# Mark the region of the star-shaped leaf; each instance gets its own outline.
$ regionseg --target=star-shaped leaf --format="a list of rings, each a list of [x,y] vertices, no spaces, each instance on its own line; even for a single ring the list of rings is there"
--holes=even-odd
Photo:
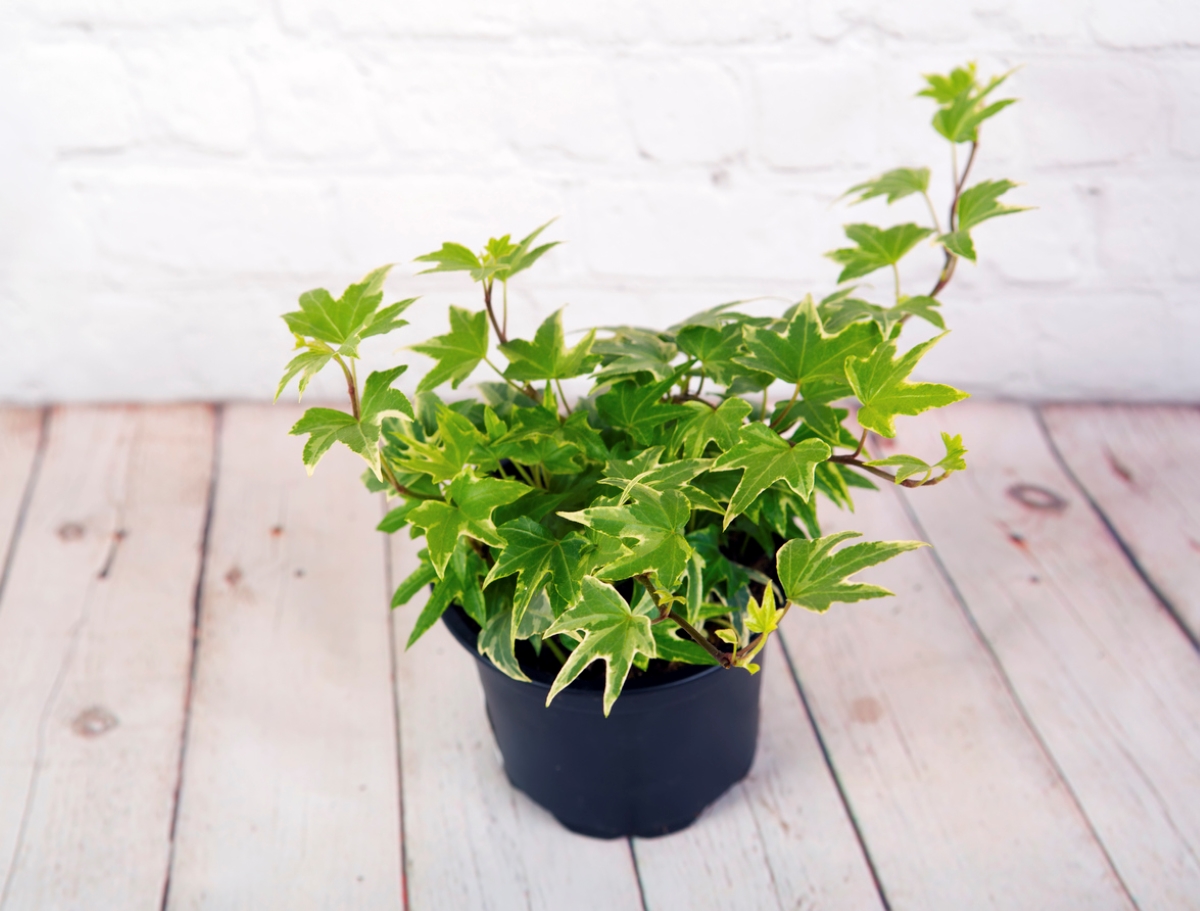
[[[635,657],[639,652],[651,658],[658,656],[649,617],[634,613],[616,589],[592,576],[585,576],[582,581],[582,596],[579,604],[557,619],[546,632],[547,636],[567,632],[582,636],[582,640],[571,654],[554,681],[546,701],[547,705],[589,665],[596,660],[604,660],[606,664],[606,680],[603,698],[603,710],[606,718],[620,693]]]
[[[985,103],[989,94],[1007,79],[1008,74],[993,78],[985,85],[981,85],[977,79],[975,63],[954,70],[947,76],[926,75],[927,87],[917,95],[933,98],[940,105],[932,121],[935,130],[953,143],[977,142],[979,125],[1011,104],[1015,103],[1015,99],[1004,99],[989,104]]]
[[[886,196],[888,205],[911,194],[924,193],[928,190],[930,172],[928,168],[898,168],[886,172],[880,176],[856,185],[847,190],[844,196],[858,195],[852,204],[857,204],[879,196]]]
[[[459,541],[443,569],[440,580],[435,575],[433,592],[418,616],[406,645],[406,649],[411,647],[442,615],[451,603],[458,602],[474,620],[481,623],[486,620],[486,611],[483,597],[479,584],[479,577],[485,570],[483,561],[465,541]],[[409,585],[413,577],[401,584],[403,588]],[[400,594],[399,589],[393,600],[393,607]],[[428,558],[428,553],[423,551],[423,558]]]
[[[483,436],[467,418],[441,405],[437,410],[437,433],[433,438],[422,441],[405,437],[406,448],[402,454],[393,459],[396,467],[409,472],[429,475],[433,483],[441,483],[456,477],[471,459],[477,445],[483,441]]]
[[[1028,207],[1012,206],[999,202],[999,197],[1018,185],[1008,180],[990,180],[981,182],[963,191],[958,200],[956,208],[957,220],[955,231],[937,239],[953,252],[972,261],[976,261],[976,254],[969,230],[989,219],[1028,210]]]
[[[664,379],[674,376],[675,368],[671,363],[678,352],[676,345],[664,339],[658,332],[628,326],[615,328],[613,337],[596,340],[592,346],[592,352],[603,357],[603,366],[594,376],[595,386],[648,372],[656,379]]]
[[[660,382],[649,384],[641,384],[634,381],[621,382],[595,400],[599,415],[612,426],[626,431],[637,441],[643,445],[653,445],[656,439],[663,434],[664,425],[678,418],[690,416],[692,410],[681,405],[665,403],[660,400],[671,389],[675,378],[670,377]]]
[[[415,298],[390,305],[380,310],[383,283],[392,266],[388,265],[373,271],[360,282],[349,286],[338,299],[334,299],[326,289],[317,289],[303,293],[299,298],[300,310],[284,314],[283,318],[294,335],[319,340],[336,348],[344,348],[341,353],[354,354],[358,342],[367,337],[389,332],[408,323],[398,318],[400,313],[414,302]]]
[[[453,389],[457,388],[488,354],[488,326],[486,310],[473,313],[451,305],[449,309],[451,332],[412,346],[411,349],[435,359],[437,363],[420,381],[417,388],[418,392],[430,390],[449,380]]]
[[[702,457],[709,443],[714,442],[724,452],[732,448],[739,441],[739,431],[754,408],[745,399],[736,397],[727,399],[716,409],[703,404],[695,404],[693,418],[679,423],[672,448],[682,446],[684,458],[697,459]]]
[[[499,346],[500,350],[511,362],[504,373],[508,378],[521,381],[567,379],[586,373],[600,360],[598,356],[591,356],[590,351],[595,338],[595,330],[590,330],[574,348],[566,349],[562,324],[561,308],[545,320],[538,329],[532,342],[521,339],[515,339]]]
[[[887,560],[901,553],[927,545],[917,541],[882,541],[856,543],[834,553],[833,548],[843,541],[860,536],[859,532],[845,531],[814,539],[794,539],[783,545],[776,557],[777,572],[789,602],[822,613],[834,602],[854,602],[894,594],[890,590],[874,584],[847,581],[849,577],[860,570]]]
[[[898,415],[915,415],[931,408],[948,405],[968,397],[967,393],[944,384],[908,382],[907,378],[923,355],[943,337],[945,333],[914,347],[896,360],[896,345],[893,341],[883,344],[868,358],[847,357],[846,372],[852,389],[862,404],[856,417],[860,425],[888,438],[895,437],[894,417]]]
[[[908,223],[895,226],[885,230],[869,224],[851,224],[843,226],[846,236],[855,243],[854,247],[842,248],[826,253],[827,257],[842,265],[843,269],[838,278],[838,283],[869,274],[879,269],[896,264],[921,240],[934,233],[933,229]]]
[[[503,540],[499,537],[491,520],[491,514],[498,507],[515,501],[529,492],[531,488],[519,482],[490,478],[477,478],[465,470],[446,488],[446,501],[430,500],[424,502],[409,513],[408,519],[411,524],[424,530],[431,563],[440,575],[444,576],[447,564],[458,543],[460,536],[467,535],[496,547],[503,547]]]
[[[795,308],[784,334],[768,328],[747,326],[744,330],[749,356],[737,358],[738,362],[755,370],[763,371],[790,384],[801,384],[802,388],[826,380],[844,388],[846,380],[844,367],[847,356],[868,356],[883,339],[879,330],[873,323],[852,323],[833,336],[825,332],[820,315],[810,298]],[[820,397],[825,400],[838,397],[834,392]]]
[[[742,328],[738,323],[731,323],[718,328],[702,325],[693,325],[680,330],[676,338],[676,343],[681,350],[700,361],[706,376],[718,384],[728,385],[736,375],[744,372],[744,368],[733,359],[742,352],[743,345]]]
[[[532,249],[532,242],[552,223],[553,219],[536,229],[520,241],[514,243],[509,235],[490,239],[478,255],[461,244],[445,241],[439,250],[417,257],[414,261],[435,263],[433,267],[421,273],[467,271],[475,281],[490,282],[494,280],[506,281],[516,274],[529,268],[544,254],[560,242],[552,242]]]
[[[605,467],[605,477],[601,478],[599,483],[620,488],[626,495],[638,484],[661,491],[680,488],[711,466],[711,460],[699,459],[686,459],[660,463],[664,448],[655,446],[642,451],[631,461],[607,461]]]
[[[967,468],[964,457],[967,452],[962,443],[961,435],[952,436],[943,431],[941,435],[946,454],[941,460],[931,465],[918,457],[906,454],[896,454],[883,459],[869,461],[864,464],[875,467],[896,467],[895,483],[899,484],[915,475],[924,474],[923,483],[931,480],[935,469],[941,468],[943,473],[939,478]]]
[[[805,501],[811,496],[816,465],[828,459],[832,452],[828,444],[819,439],[807,439],[793,446],[763,424],[755,423],[741,428],[739,443],[716,460],[714,470],[744,468],[744,474],[729,502],[724,521],[724,527],[728,527],[735,517],[744,512],[761,493],[777,481],[783,480]]]
[[[677,490],[658,491],[645,485],[635,484],[628,492],[631,501],[619,506],[596,506],[575,512],[559,512],[563,518],[591,528],[605,536],[623,543],[624,548],[606,554],[603,548],[599,551],[600,556],[609,558],[596,571],[597,577],[608,580],[620,580],[644,573],[653,574],[662,588],[673,589],[685,571],[692,549],[683,532],[692,512],[687,497]]]
[[[561,614],[578,599],[580,580],[583,574],[582,557],[590,545],[582,535],[571,533],[562,538],[555,537],[543,525],[526,517],[520,517],[497,528],[497,534],[504,543],[497,560],[489,572],[484,583],[485,587],[495,580],[516,574],[518,578],[514,602],[513,623],[518,624],[535,593],[545,588],[555,615]]]

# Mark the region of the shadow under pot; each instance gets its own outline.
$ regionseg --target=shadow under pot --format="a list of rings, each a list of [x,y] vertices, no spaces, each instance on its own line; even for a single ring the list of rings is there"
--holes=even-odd
[[[689,666],[665,673],[631,676],[607,719],[602,712],[602,679],[578,679],[545,705],[552,678],[537,669],[524,668],[531,682],[518,681],[501,672],[476,649],[478,626],[455,604],[442,617],[449,631],[476,659],[491,724],[509,781],[556,817],[566,828],[584,835],[601,838],[661,836],[686,828],[712,803],[750,771],[757,745],[761,676],[738,669]]]

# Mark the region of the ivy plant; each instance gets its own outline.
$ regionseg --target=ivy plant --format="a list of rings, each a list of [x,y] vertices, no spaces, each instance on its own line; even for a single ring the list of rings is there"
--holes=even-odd
[[[853,490],[874,488],[873,478],[911,488],[938,485],[966,466],[961,436],[943,433],[944,452],[871,456],[868,436],[895,437],[897,419],[958,402],[967,394],[948,385],[911,380],[915,366],[946,334],[940,299],[962,259],[977,260],[975,232],[988,219],[1021,211],[1001,200],[1015,185],[1007,180],[969,181],[985,123],[1013,101],[992,98],[1005,76],[982,81],[970,65],[927,77],[923,95],[936,104],[932,127],[951,145],[949,205],[943,222],[933,202],[929,168],[898,168],[851,187],[853,205],[879,198],[889,206],[907,201],[922,218],[884,228],[864,222],[845,225],[847,245],[826,255],[841,268],[833,291],[817,301],[809,295],[775,316],[751,315],[732,303],[707,309],[665,329],[627,326],[590,330],[569,345],[557,310],[524,338],[509,335],[508,284],[556,246],[541,240],[546,224],[519,240],[492,237],[478,252],[455,242],[415,259],[431,272],[464,272],[482,293],[482,309],[449,307],[447,332],[408,348],[431,360],[411,399],[393,386],[408,365],[358,376],[361,342],[402,329],[413,298],[384,305],[385,265],[335,297],[323,289],[307,292],[284,318],[299,351],[287,366],[275,397],[295,378],[301,396],[313,375],[335,363],[345,380],[350,409],[310,408],[291,430],[307,437],[302,459],[310,471],[335,442],[349,447],[366,460],[365,484],[395,501],[379,528],[425,538],[420,567],[395,590],[394,607],[433,586],[408,643],[416,642],[451,605],[458,605],[479,627],[478,648],[499,670],[522,681],[535,667],[554,678],[547,702],[597,662],[604,662],[603,708],[607,715],[630,674],[686,664],[757,670],[754,659],[792,606],[814,611],[891,594],[880,586],[851,580],[855,573],[919,546],[918,542],[853,541],[857,533],[820,534],[816,496],[851,509]],[[901,264],[932,249],[942,264],[935,283],[922,294],[903,291]],[[473,397],[452,394],[482,366],[496,375]],[[933,325],[938,334],[906,347],[901,333],[916,320]],[[883,295],[859,281],[883,273]]]

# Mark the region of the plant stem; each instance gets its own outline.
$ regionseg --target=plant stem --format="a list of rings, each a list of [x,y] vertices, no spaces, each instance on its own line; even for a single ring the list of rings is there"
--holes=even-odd
[[[560,645],[555,641],[555,637],[549,637],[542,640],[544,645],[547,646],[556,659],[565,664],[567,660],[567,655]]]
[[[360,420],[361,416],[357,385],[355,376],[340,355],[334,354],[334,358],[341,368],[345,378],[352,409],[352,414],[356,421]]]
[[[488,280],[483,283],[484,299],[485,305],[489,318],[500,344],[505,344],[508,340],[506,333],[498,321],[494,312],[492,301],[492,292],[493,284],[492,280]]]
[[[536,487],[537,485],[526,469],[519,463],[513,461],[512,464],[525,482],[532,487]]]
[[[948,232],[953,233],[957,227],[957,204],[962,191],[976,156],[979,143],[978,139],[971,143],[971,148],[961,176],[957,172],[957,144],[952,143],[952,165],[954,172],[954,192],[949,211]],[[950,281],[955,271],[958,257],[946,248],[944,265],[937,281],[928,296],[935,297]]]
[[[799,395],[801,388],[800,382],[797,382],[792,395],[785,409],[770,425],[772,429],[778,425],[782,425],[786,420]]]
[[[768,399],[769,385],[763,389],[762,414],[762,420],[764,423],[768,423]]]
[[[933,203],[927,191],[922,191],[922,194],[925,200],[933,222],[936,233],[940,235],[943,233],[941,229],[939,220]]]
[[[422,500],[442,500],[442,498],[413,491],[400,483],[389,465],[381,458],[381,468],[383,473],[388,481],[398,494],[404,497]]]
[[[852,456],[852,458],[857,458],[863,451],[868,434],[869,431],[864,429],[857,447]]]
[[[504,374],[490,359],[485,356],[483,361],[495,372],[512,388],[522,394],[527,394],[526,390],[504,375]]]
[[[732,659],[730,655],[722,651],[712,644],[705,635],[689,623],[687,619],[659,601],[656,590],[648,574],[643,573],[633,577],[646,589],[659,612],[658,622],[669,619],[675,622],[685,633],[702,647],[723,667],[727,668],[732,667]]]
[[[559,396],[561,402],[565,410],[568,417],[572,414],[572,410],[567,400],[560,380],[556,379],[555,383]]]
[[[507,289],[507,280],[502,280],[502,315],[501,326],[505,334],[507,333],[507,318],[508,312]]]
[[[895,302],[898,306],[900,302],[901,293],[900,286],[900,278],[897,264],[893,263],[891,266],[894,278],[894,288]]]
[[[861,469],[873,475],[896,483],[895,475],[873,466],[867,465],[855,456],[835,455],[828,460],[840,464],[850,465]],[[938,477],[925,480],[920,480],[909,478],[899,482],[899,486],[910,488],[915,488],[935,485],[946,479],[950,473],[944,473]]]

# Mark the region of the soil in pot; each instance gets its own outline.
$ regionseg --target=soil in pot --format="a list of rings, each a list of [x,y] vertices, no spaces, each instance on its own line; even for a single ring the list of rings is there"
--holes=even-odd
[[[686,828],[709,805],[748,773],[754,757],[758,735],[761,677],[739,669],[689,666],[663,671],[655,661],[647,673],[633,672],[607,719],[602,712],[603,663],[599,662],[558,695],[548,708],[545,703],[554,673],[529,660],[521,662],[532,682],[516,681],[498,670],[475,649],[478,627],[459,606],[451,606],[442,619],[456,639],[475,656],[486,699],[488,714],[511,783],[553,814],[568,829],[592,837],[659,836]]]

